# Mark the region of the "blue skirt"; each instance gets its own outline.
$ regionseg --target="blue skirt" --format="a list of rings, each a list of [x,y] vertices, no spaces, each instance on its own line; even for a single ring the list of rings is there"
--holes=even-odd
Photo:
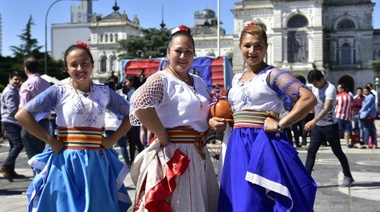
[[[313,211],[313,207],[316,194],[317,185],[305,168],[298,156],[298,152],[295,149],[287,140],[286,133],[282,133],[279,138],[275,136],[275,133],[266,133],[263,129],[247,128],[237,128],[232,131],[229,140],[225,157],[224,166],[222,172],[221,186],[219,198],[219,211],[253,211],[257,212],[262,211],[285,211],[306,212]]]
[[[55,211],[105,211],[112,212],[121,211],[125,212],[131,205],[131,201],[123,182],[129,170],[118,158],[118,154],[114,149],[102,150],[72,150],[66,149],[57,154],[53,153],[49,147],[46,147],[43,153],[37,155],[30,159],[29,164],[36,170],[36,175],[29,187],[27,193],[29,201],[28,211],[50,212]]]

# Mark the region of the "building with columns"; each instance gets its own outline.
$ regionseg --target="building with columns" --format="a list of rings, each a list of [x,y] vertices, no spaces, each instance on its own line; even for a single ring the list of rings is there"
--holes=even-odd
[[[234,72],[244,71],[245,65],[239,49],[239,37],[245,22],[252,21],[261,26],[266,30],[268,37],[268,51],[265,59],[270,64],[291,71],[297,76],[306,78],[309,71],[313,69],[318,69],[324,72],[327,80],[334,84],[346,83],[352,93],[357,87],[369,82],[374,83],[375,76],[370,66],[370,61],[380,58],[380,29],[373,29],[372,15],[375,4],[368,0],[245,0],[236,2],[231,11],[234,16],[234,27],[233,34],[227,36],[224,29],[220,29],[220,49],[217,48],[217,18],[214,11],[208,9],[194,12],[194,25],[192,29],[196,50],[196,56],[218,56],[218,54],[229,57],[233,65]],[[86,15],[77,15],[77,23],[61,24],[54,24],[52,28],[52,54],[55,59],[62,58],[62,50],[56,50],[55,46],[70,40],[70,44],[76,42],[70,36],[75,30],[75,37],[89,42],[95,61],[94,77],[105,78],[110,70],[120,70],[120,63],[117,56],[117,40],[139,35],[140,24],[136,16],[131,21],[125,13],[120,14],[115,1],[114,12],[101,19],[95,13],[91,15],[91,23],[84,23],[79,20],[79,16],[83,18]],[[67,33],[55,33],[55,28],[65,29]],[[69,44],[64,43],[64,51]],[[87,4],[87,11],[92,10]]]
[[[100,79],[99,81],[103,82],[108,78],[110,71],[115,71],[116,75],[120,75],[118,73],[121,68],[121,64],[118,59],[118,50],[119,46],[118,41],[127,39],[130,37],[138,36],[140,33],[140,27],[139,20],[136,16],[131,21],[125,12],[121,14],[118,12],[119,8],[116,2],[113,8],[114,12],[103,18],[99,19],[94,15],[91,23],[89,27],[90,31],[90,40],[89,44],[95,61],[94,72],[94,78]]]
[[[372,16],[374,5],[370,0],[310,0],[306,1],[294,0],[246,0],[235,3],[235,7],[232,11],[235,17],[234,35],[238,35],[246,21],[252,21],[263,26],[267,30],[269,44],[267,58],[268,63],[293,72],[295,75],[307,78],[307,73],[312,69],[317,69],[324,72],[327,80],[334,84],[345,83],[353,93],[357,87],[363,86],[368,82],[374,82],[374,73],[370,67],[369,62],[379,57],[380,44],[378,30],[374,30],[372,24]],[[235,71],[241,71],[242,58],[238,53],[238,36],[234,36],[235,53],[233,58]]]
[[[235,72],[244,71],[245,65],[239,49],[239,36],[245,23],[251,21],[261,26],[266,30],[268,37],[268,49],[266,57],[267,63],[293,72],[297,76],[307,78],[308,72],[314,68],[324,72],[327,80],[334,84],[343,83],[349,87],[350,91],[354,92],[356,87],[363,86],[368,82],[374,83],[375,76],[370,66],[370,61],[380,58],[380,29],[373,29],[372,15],[375,4],[368,0],[251,0],[244,0],[235,2],[235,7],[231,10],[234,15],[234,28],[233,35],[221,36],[226,38],[228,53],[233,55],[232,63]],[[215,51],[216,41],[215,34],[207,38],[200,38],[196,46],[197,56],[203,56]],[[214,47],[210,47],[202,43],[212,43]],[[221,56],[227,53],[222,51]]]

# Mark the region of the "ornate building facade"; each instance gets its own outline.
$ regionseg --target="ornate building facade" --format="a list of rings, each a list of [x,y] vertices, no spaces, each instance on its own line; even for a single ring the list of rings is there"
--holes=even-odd
[[[327,80],[334,84],[343,83],[349,86],[350,91],[354,92],[356,87],[363,86],[368,82],[374,83],[375,76],[370,66],[370,61],[380,57],[380,43],[379,30],[373,29],[372,15],[375,4],[368,0],[260,0],[245,0],[235,3],[235,7],[232,11],[234,15],[234,49],[233,66],[235,72],[242,71],[245,67],[239,49],[239,35],[245,22],[252,21],[264,27],[268,35],[268,51],[266,59],[268,63],[293,72],[297,76],[307,77],[307,73],[314,68],[324,72]]]
[[[115,6],[113,8],[114,12],[105,17],[100,19],[95,15],[93,16],[92,21],[89,28],[91,33],[89,43],[91,48],[91,52],[93,56],[95,61],[94,72],[94,77],[101,81],[105,81],[111,71],[115,71],[118,76],[121,69],[121,65],[118,59],[118,50],[119,46],[118,41],[128,39],[128,37],[138,36],[140,33],[140,27],[139,20],[136,16],[131,21],[125,12],[121,14],[118,12],[119,8],[115,2]]]

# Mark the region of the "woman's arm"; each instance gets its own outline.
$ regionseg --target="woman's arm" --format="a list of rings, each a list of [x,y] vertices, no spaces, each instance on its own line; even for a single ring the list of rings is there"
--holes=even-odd
[[[15,117],[21,125],[23,127],[30,133],[44,142],[49,145],[53,152],[57,153],[61,151],[64,146],[63,142],[59,141],[52,136],[41,127],[36,120],[26,109],[22,108],[20,108],[16,114]]]
[[[317,103],[317,101],[315,97],[312,93],[312,92],[307,89],[303,87],[300,87],[299,94],[299,99],[298,99],[289,113],[279,121],[279,125],[281,129],[284,129],[296,123],[304,118],[313,108]],[[264,130],[267,132],[276,132],[277,130],[277,121],[271,118],[267,118],[264,123]]]
[[[169,137],[162,123],[159,118],[155,109],[156,108],[148,107],[150,108],[140,109],[136,110],[135,114],[142,124],[155,135],[156,135],[158,139],[162,144],[164,146],[168,145],[169,141]]]
[[[107,137],[103,137],[102,142],[102,144],[103,148],[108,149],[112,147],[116,142],[130,130],[132,126],[131,125],[128,116],[125,116],[122,121],[119,127],[118,128],[111,136]]]

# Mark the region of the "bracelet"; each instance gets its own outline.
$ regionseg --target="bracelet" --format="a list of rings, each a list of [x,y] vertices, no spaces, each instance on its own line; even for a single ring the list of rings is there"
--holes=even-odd
[[[277,130],[276,135],[278,137],[279,137],[281,132],[283,132],[283,131],[280,126],[279,121],[279,119],[276,123]]]

